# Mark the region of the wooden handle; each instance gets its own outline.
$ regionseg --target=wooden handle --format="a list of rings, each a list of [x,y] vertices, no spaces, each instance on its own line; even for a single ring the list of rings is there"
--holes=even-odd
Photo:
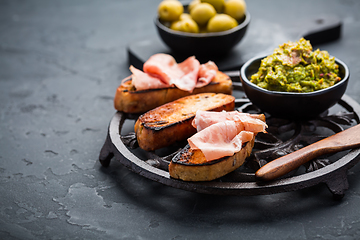
[[[299,167],[305,163],[315,158],[325,154],[334,153],[345,150],[357,147],[360,147],[360,124],[357,125],[346,130],[307,146],[301,149],[272,161],[260,168],[255,174],[256,178],[266,181],[272,180],[284,175]]]

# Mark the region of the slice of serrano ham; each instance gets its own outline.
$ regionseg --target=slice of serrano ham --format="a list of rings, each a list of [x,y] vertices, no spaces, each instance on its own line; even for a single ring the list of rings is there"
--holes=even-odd
[[[234,111],[227,112],[223,111],[224,112],[218,112],[206,111],[198,110],[192,124],[197,130],[198,132],[213,124],[227,120],[233,121],[237,122],[237,126],[239,130],[243,130],[255,132],[264,132],[267,127],[266,123],[265,123],[258,118],[258,115],[251,114]]]
[[[192,149],[198,149],[202,151],[207,161],[209,161],[221,158],[225,156],[231,156],[235,153],[240,151],[243,143],[252,140],[254,133],[249,131],[242,131],[238,132],[236,124],[234,121],[225,121],[216,123],[210,126],[188,139],[188,143]]]
[[[130,66],[130,70],[132,73],[131,80],[132,78],[132,83],[138,91],[139,90],[156,89],[170,87],[170,85],[160,80],[159,78],[151,76],[150,74],[145,73],[142,71],[132,66]],[[129,78],[127,78],[123,80],[127,80]]]
[[[209,84],[214,77],[216,76],[218,69],[217,65],[214,62],[210,61],[204,64],[201,64],[199,70],[198,75],[198,79],[196,84],[196,88],[200,88]]]
[[[170,85],[172,84],[172,80],[175,79],[181,78],[184,74],[181,69],[178,68],[178,65],[175,60],[171,55],[165,54],[154,54],[156,55],[152,55],[144,64],[143,67],[143,71],[153,76],[158,78],[165,83],[166,83]]]
[[[207,161],[211,161],[217,159],[227,156],[231,156],[240,151],[243,143],[251,141],[255,133],[264,132],[267,125],[261,120],[250,114],[237,112],[238,111],[226,112],[221,112],[197,111],[196,115],[193,121],[193,126],[197,128],[198,132],[187,140],[192,149],[198,149],[202,151]]]
[[[165,54],[155,54],[148,59],[144,64],[143,68],[144,72],[159,78],[165,83],[170,85],[174,85],[178,88],[182,90],[192,92],[196,85],[198,77],[198,73],[200,68],[200,64],[198,60],[193,56],[188,58],[181,63],[177,64],[175,60],[172,56]]]
[[[208,85],[217,74],[218,68],[214,62],[209,61],[208,63],[202,64],[193,56],[190,57],[178,64],[172,56],[167,54],[159,53],[152,56],[143,64],[143,73],[142,71],[131,66],[130,69],[132,73],[133,84],[137,90],[142,90],[158,88],[164,88],[172,86],[175,86],[180,89],[185,91],[192,92],[196,88],[200,88]]]
[[[200,64],[198,60],[194,57],[190,57],[185,60],[185,61],[172,68],[178,69],[184,74],[178,78],[173,78],[171,81],[176,87],[182,90],[192,92],[193,90],[196,86],[198,79],[198,75],[200,67]],[[178,72],[178,70],[175,71]]]

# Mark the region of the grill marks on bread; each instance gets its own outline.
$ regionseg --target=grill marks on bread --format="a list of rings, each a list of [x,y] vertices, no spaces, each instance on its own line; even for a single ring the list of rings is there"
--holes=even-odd
[[[235,99],[232,95],[209,93],[203,93],[201,94],[188,96],[163,105],[147,112],[139,117],[135,124],[134,128],[139,146],[146,151],[151,151],[168,146],[178,141],[184,140],[196,133],[196,128],[192,127],[192,122],[198,110],[213,111],[230,111],[234,110],[235,104]]]

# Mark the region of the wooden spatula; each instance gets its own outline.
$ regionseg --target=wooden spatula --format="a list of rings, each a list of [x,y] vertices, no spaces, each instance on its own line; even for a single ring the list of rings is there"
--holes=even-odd
[[[259,169],[255,174],[256,178],[262,180],[267,181],[275,179],[286,174],[295,169],[299,167],[305,163],[313,159],[322,155],[327,154],[334,153],[350,149],[360,147],[360,124],[359,124],[348,129],[314,143],[289,154],[274,160],[268,163]]]

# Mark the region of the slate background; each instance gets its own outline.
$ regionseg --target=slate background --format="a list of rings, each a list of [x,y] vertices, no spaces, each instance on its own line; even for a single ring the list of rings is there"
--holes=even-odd
[[[123,78],[129,75],[127,53],[127,46],[132,42],[156,36],[153,18],[159,1],[151,0],[65,0],[61,1],[49,0],[0,0],[0,239],[221,239],[360,239],[360,182],[358,165],[350,170],[348,177],[350,187],[342,201],[334,201],[326,187],[321,185],[298,191],[265,196],[215,196],[192,193],[164,186],[146,179],[131,172],[114,160],[108,168],[102,168],[98,162],[98,155],[106,136],[108,124],[115,111],[112,103],[115,90]],[[353,0],[337,1],[313,0],[295,1],[275,0],[271,1],[247,0],[248,8],[252,15],[252,21],[245,37],[238,47],[246,50],[249,57],[258,52],[280,44],[293,34],[294,23],[323,14],[337,15],[343,22],[342,37],[337,41],[319,46],[347,63],[350,69],[351,77],[346,94],[360,103],[359,59],[360,51],[360,2]]]

